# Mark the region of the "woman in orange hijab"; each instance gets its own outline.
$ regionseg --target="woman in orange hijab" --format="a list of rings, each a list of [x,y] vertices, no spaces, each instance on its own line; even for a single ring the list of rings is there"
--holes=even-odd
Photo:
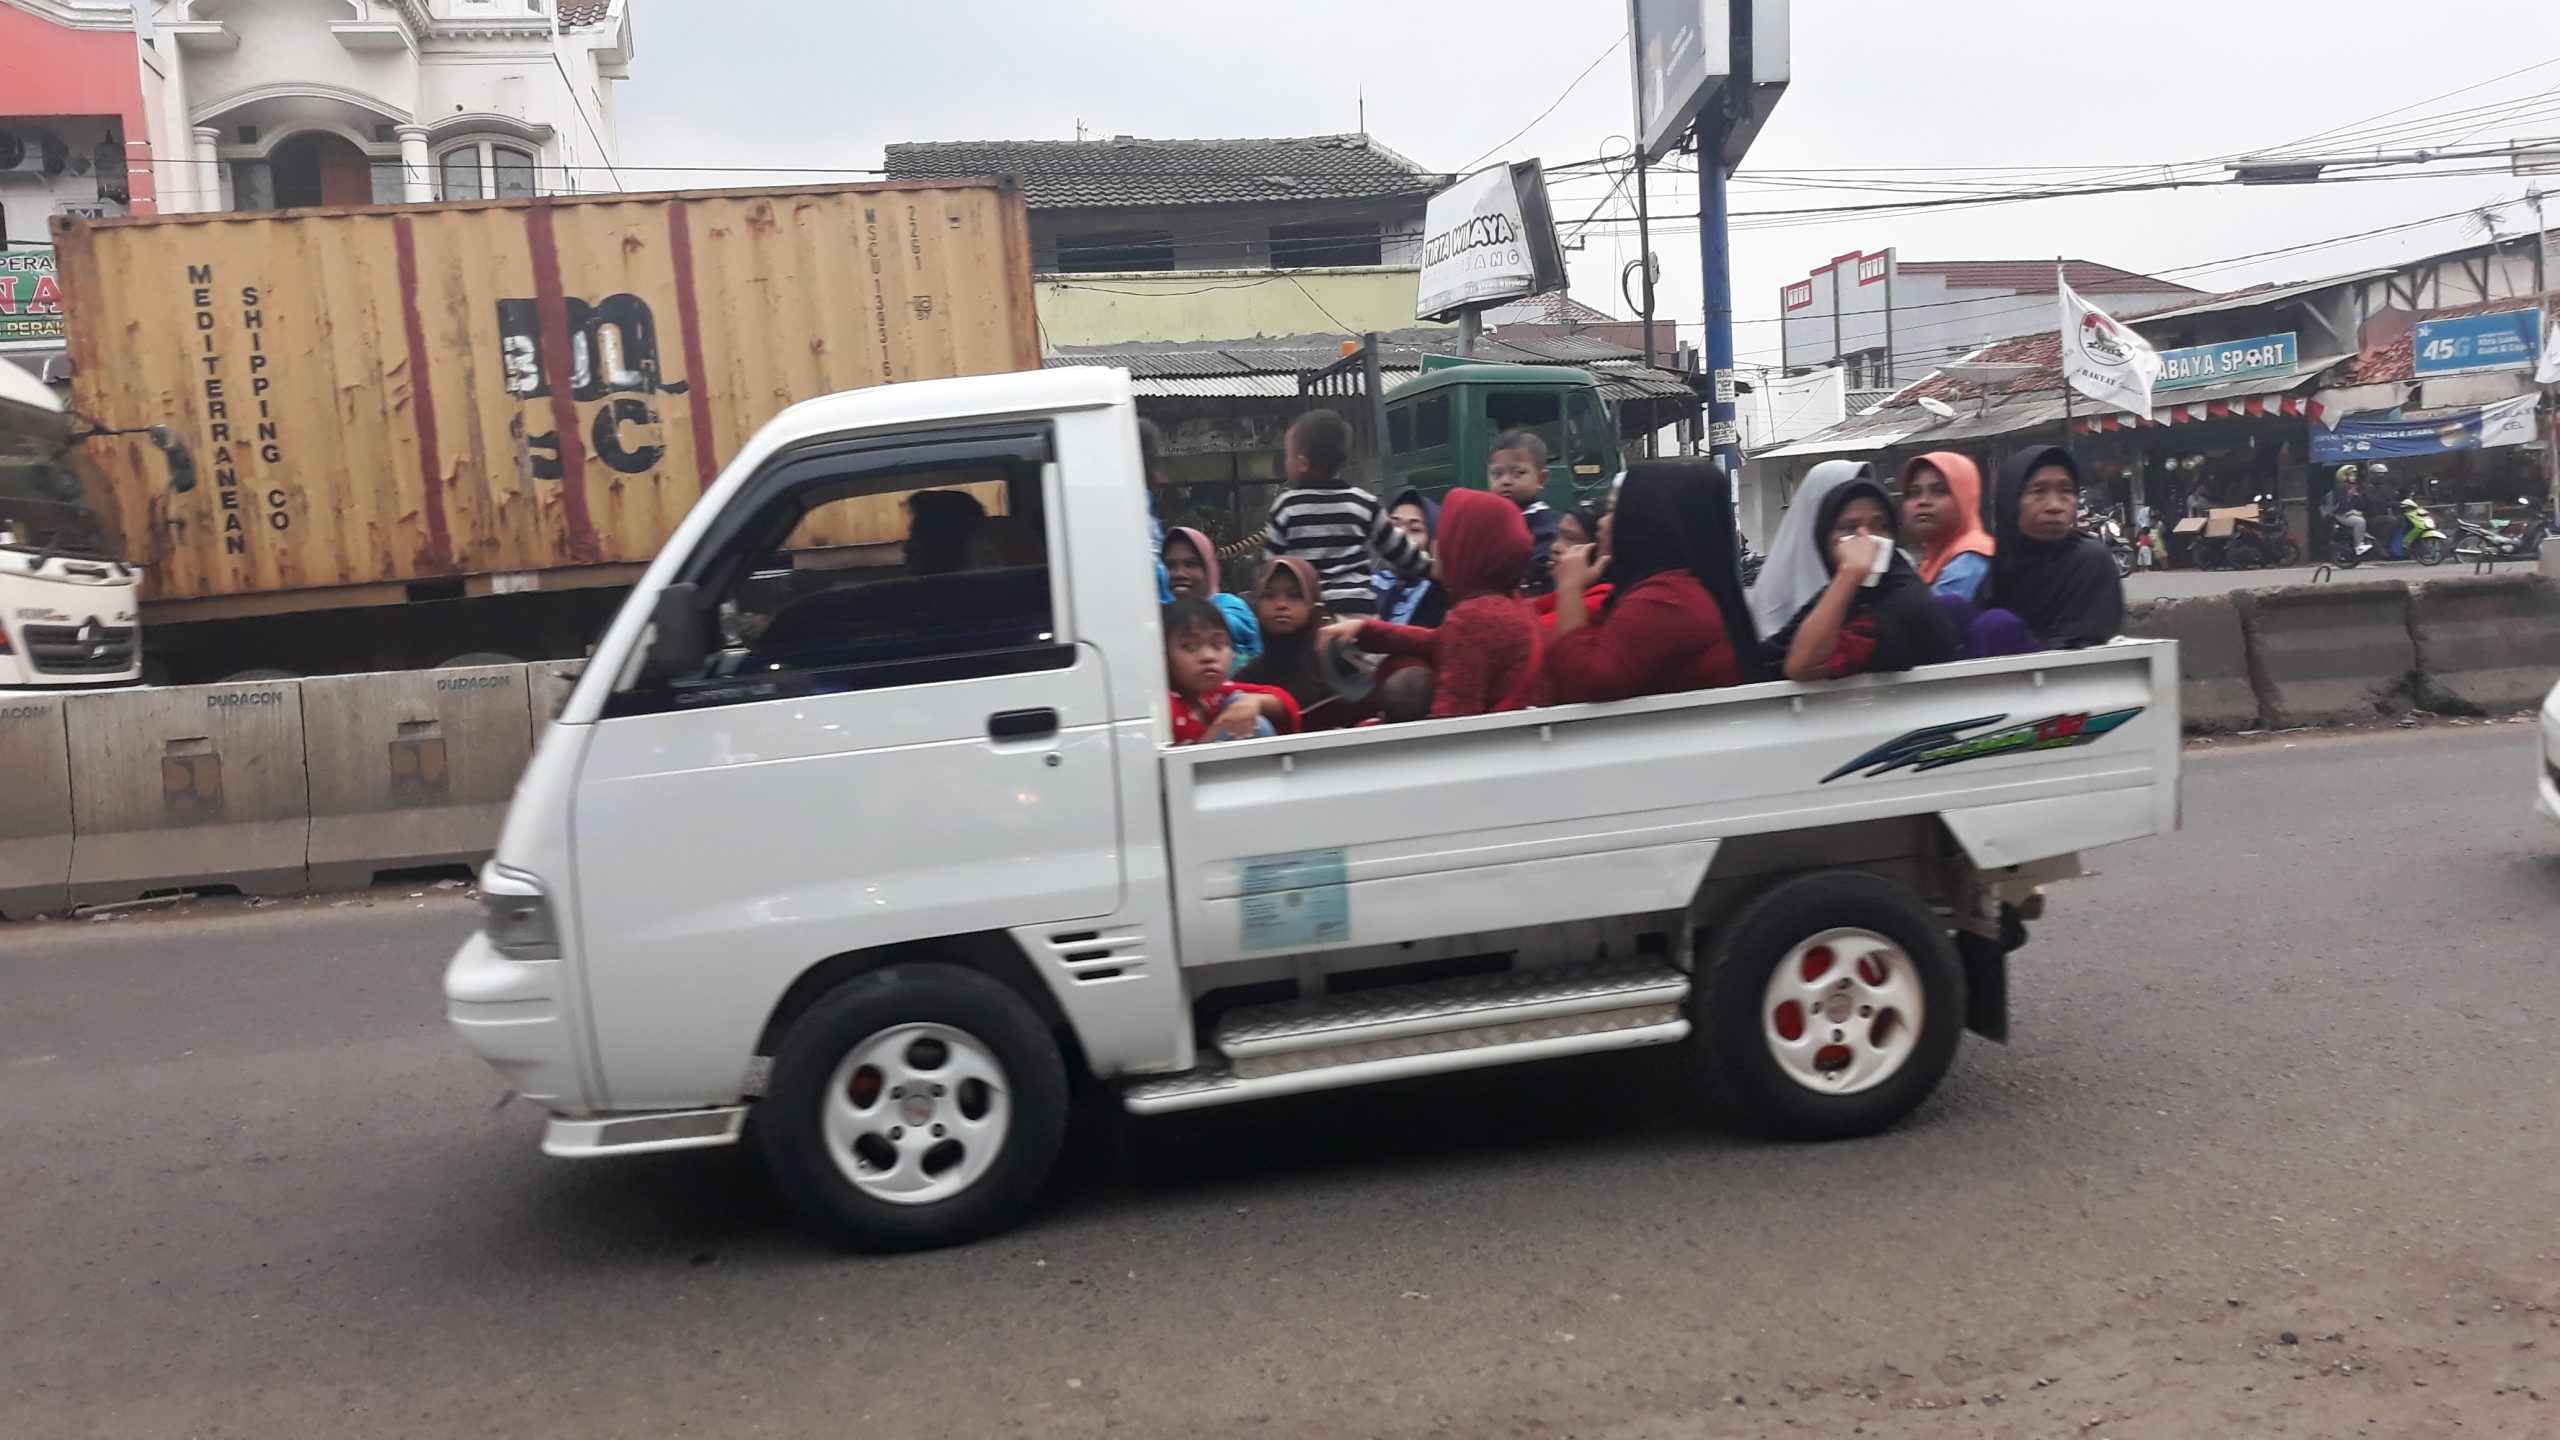
[[[1938,595],[1970,603],[1988,572],[1995,542],[1981,520],[1981,478],[1974,462],[1955,452],[1933,452],[1913,458],[1903,467],[1901,488],[1902,532],[1922,548],[1917,573]]]

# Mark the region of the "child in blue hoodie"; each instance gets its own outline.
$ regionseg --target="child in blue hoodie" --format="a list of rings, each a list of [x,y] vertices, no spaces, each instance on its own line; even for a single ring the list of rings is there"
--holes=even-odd
[[[1519,508],[1531,534],[1532,549],[1522,593],[1535,596],[1552,588],[1551,572],[1554,547],[1560,521],[1557,513],[1542,500],[1550,454],[1544,440],[1533,429],[1515,428],[1502,432],[1493,440],[1488,456],[1487,489]]]

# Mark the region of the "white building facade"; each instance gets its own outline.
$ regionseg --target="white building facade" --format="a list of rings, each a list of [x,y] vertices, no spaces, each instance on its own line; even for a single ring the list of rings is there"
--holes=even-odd
[[[161,213],[506,198],[619,190],[613,88],[634,57],[626,0],[157,0],[138,22],[141,43],[160,61],[144,82],[160,86],[150,137]]]
[[[1987,343],[2054,327],[2057,309],[2055,260],[1905,262],[1890,248],[1880,253],[1847,253],[1781,289],[1783,365],[1790,370],[1840,365],[1851,390],[1894,390]],[[2199,299],[2195,288],[2085,260],[2066,261],[2072,287],[2119,317]]]

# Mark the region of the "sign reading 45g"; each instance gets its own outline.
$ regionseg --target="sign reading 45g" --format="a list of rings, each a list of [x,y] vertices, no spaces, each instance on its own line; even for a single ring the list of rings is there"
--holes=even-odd
[[[2421,376],[2527,368],[2534,366],[2539,354],[2542,318],[2538,307],[2456,317],[2419,319],[2413,332],[2414,374]]]

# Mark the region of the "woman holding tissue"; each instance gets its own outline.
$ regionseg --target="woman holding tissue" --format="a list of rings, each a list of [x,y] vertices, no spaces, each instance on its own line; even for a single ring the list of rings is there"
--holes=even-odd
[[[1960,658],[1961,640],[1945,610],[1900,551],[1895,504],[1866,466],[1845,464],[1825,475],[1821,466],[1795,497],[1772,547],[1771,575],[1763,578],[1769,604],[1797,603],[1767,645],[1768,660],[1792,681],[1812,681],[1940,663]]]

